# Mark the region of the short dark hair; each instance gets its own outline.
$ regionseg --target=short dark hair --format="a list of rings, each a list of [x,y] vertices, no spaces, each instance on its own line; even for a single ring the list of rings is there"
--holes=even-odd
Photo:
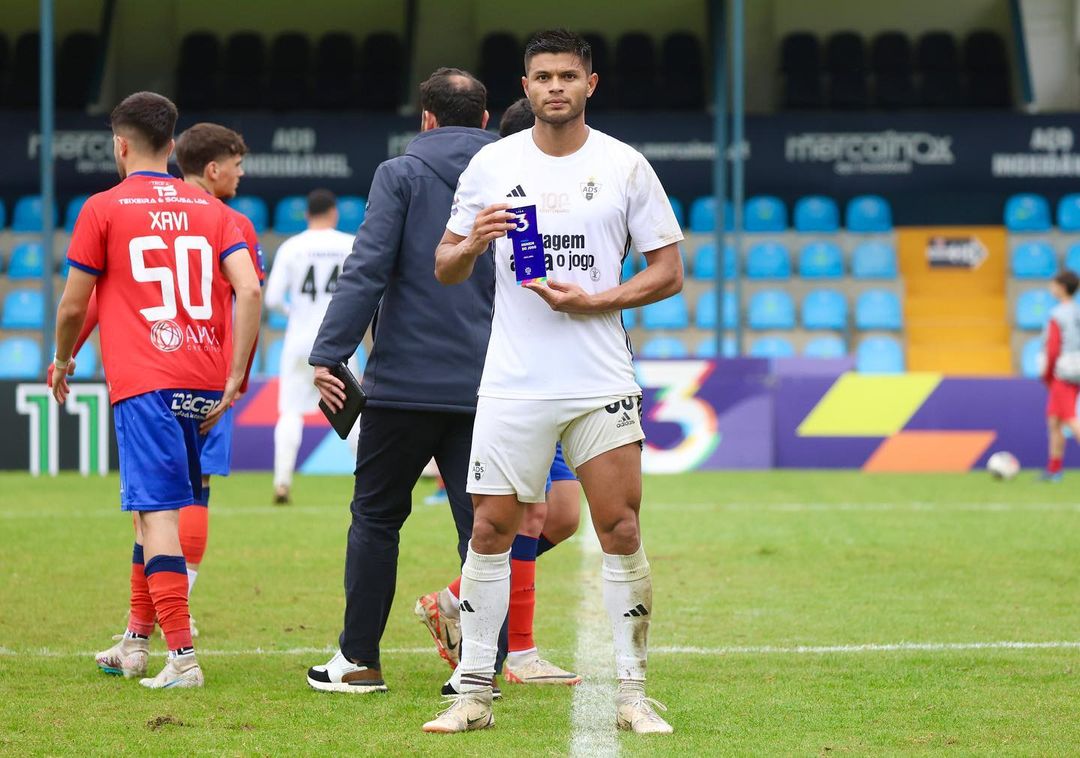
[[[323,215],[336,207],[337,203],[336,196],[332,191],[322,188],[318,188],[310,192],[307,197],[307,213],[309,217]]]
[[[1075,295],[1080,285],[1080,277],[1074,272],[1070,270],[1066,270],[1059,273],[1054,277],[1054,281],[1064,288],[1067,294],[1071,296]]]
[[[535,123],[535,116],[529,99],[523,97],[511,104],[502,115],[499,125],[499,137],[505,137],[533,127]]]
[[[114,108],[110,115],[110,125],[114,132],[140,140],[156,154],[166,148],[173,137],[178,112],[174,103],[166,97],[153,92],[141,91],[129,95]]]
[[[201,176],[209,163],[229,157],[246,155],[247,147],[241,135],[233,130],[215,123],[201,122],[190,127],[179,136],[176,143],[176,157],[178,165],[185,176]]]
[[[592,75],[592,50],[588,42],[581,36],[576,33],[563,28],[538,31],[529,40],[525,48],[524,61],[526,73],[528,71],[529,63],[533,57],[539,54],[550,53],[554,54],[569,53],[579,58],[586,73]]]
[[[460,126],[481,128],[486,108],[487,91],[483,83],[466,71],[457,68],[441,67],[432,73],[420,86],[420,103],[422,109],[433,114],[439,126]]]

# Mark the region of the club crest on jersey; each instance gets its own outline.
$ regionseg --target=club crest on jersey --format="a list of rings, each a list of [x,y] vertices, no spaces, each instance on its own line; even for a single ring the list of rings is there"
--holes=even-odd
[[[591,201],[594,197],[601,190],[602,185],[596,181],[592,176],[585,182],[581,183],[580,187],[583,195],[587,201]]]
[[[166,319],[154,323],[150,330],[150,340],[153,346],[163,352],[172,352],[178,349],[183,345],[184,339],[183,331],[175,321]]]
[[[472,469],[474,478],[477,482],[481,479],[486,470],[484,463],[478,460],[475,460]]]

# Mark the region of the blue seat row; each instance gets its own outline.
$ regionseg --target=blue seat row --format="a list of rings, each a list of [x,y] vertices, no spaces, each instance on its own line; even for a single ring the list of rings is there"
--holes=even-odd
[[[863,339],[856,349],[856,370],[866,373],[902,373],[905,365],[903,348],[897,339],[886,336],[876,336]],[[639,358],[654,359],[716,358],[716,339],[705,338],[691,351],[684,342],[676,337],[664,336],[654,338],[646,342],[639,353]],[[791,341],[781,336],[767,336],[756,339],[750,346],[747,354],[751,357],[774,359],[796,357],[796,350]],[[834,335],[815,337],[805,344],[802,355],[809,358],[844,358],[847,354],[847,347],[842,339]],[[726,338],[723,345],[723,357],[734,357],[736,353],[734,339]]]
[[[1013,247],[1010,257],[1010,265],[1013,276],[1020,279],[1049,279],[1057,273],[1060,267],[1057,253],[1048,242],[1039,240],[1020,242]],[[1080,273],[1080,241],[1068,247],[1064,257],[1064,267]]]
[[[844,225],[851,233],[887,233],[893,229],[891,207],[886,199],[876,195],[863,195],[850,199],[845,208]],[[840,213],[836,201],[829,197],[816,195],[800,198],[795,204],[793,214],[794,231],[810,233],[837,233],[840,229]],[[749,233],[775,233],[787,231],[789,227],[787,207],[779,197],[764,195],[749,198],[744,205],[743,228]],[[701,233],[716,231],[716,197],[708,196],[695,199],[690,208],[690,232]],[[733,230],[733,208],[729,202],[724,209],[725,229]]]
[[[847,297],[835,290],[825,289],[810,291],[803,300],[798,317],[794,300],[786,291],[769,289],[757,292],[749,299],[746,314],[748,328],[758,330],[792,330],[801,323],[802,328],[810,330],[844,330],[849,324]],[[862,330],[900,331],[903,325],[902,306],[895,293],[887,290],[871,290],[862,293],[855,301],[855,328]],[[648,330],[680,330],[691,326],[690,310],[685,297],[681,293],[667,299],[641,308],[641,326]],[[693,325],[700,329],[715,329],[717,325],[716,291],[706,291],[697,300]],[[738,325],[739,314],[734,297],[724,297],[724,329],[733,329]],[[628,329],[636,327],[638,315],[635,310],[623,311],[623,323]]]
[[[1048,290],[1030,290],[1020,294],[1015,303],[1014,320],[1016,327],[1023,330],[1041,330],[1045,325],[1052,309],[1056,304],[1056,300]]]
[[[1032,193],[1020,193],[1007,198],[1004,210],[1004,224],[1009,231],[1026,233],[1031,232],[1035,233],[1049,231],[1054,224],[1049,203],[1043,196]],[[1061,231],[1072,232],[1080,231],[1080,193],[1074,193],[1063,196],[1058,202],[1056,209],[1056,225]]]

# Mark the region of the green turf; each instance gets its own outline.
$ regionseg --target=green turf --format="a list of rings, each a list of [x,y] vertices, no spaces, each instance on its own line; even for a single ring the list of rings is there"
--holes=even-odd
[[[1002,485],[984,476],[876,476],[851,473],[770,472],[647,478],[643,523],[656,591],[650,694],[667,704],[676,734],[666,739],[620,735],[617,746],[627,755],[773,755],[910,753],[1059,755],[1080,752],[1080,648],[792,653],[791,647],[904,643],[1080,641],[1080,511],[1069,489],[1023,479]],[[239,475],[215,483],[210,545],[192,602],[208,685],[201,691],[148,692],[133,682],[100,674],[85,653],[106,647],[123,622],[131,538],[129,519],[116,509],[116,479],[1,475],[0,480],[0,752],[7,754],[300,755],[369,754],[566,755],[573,735],[572,689],[506,687],[493,731],[448,737],[423,735],[418,726],[439,708],[438,687],[448,671],[410,611],[416,595],[439,587],[457,572],[448,509],[421,505],[424,485],[403,536],[398,598],[384,638],[384,672],[392,692],[373,696],[325,695],[307,689],[304,668],[327,659],[341,622],[342,570],[350,481],[340,478],[302,478],[290,509],[269,506],[269,476]],[[576,541],[545,556],[539,564],[537,638],[547,656],[568,667],[574,662],[582,560]]]

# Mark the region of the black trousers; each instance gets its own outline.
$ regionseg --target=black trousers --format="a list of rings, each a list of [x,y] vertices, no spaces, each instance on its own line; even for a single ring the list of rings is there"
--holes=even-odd
[[[457,532],[457,549],[463,563],[471,533],[473,514],[471,498],[466,492],[474,414],[465,413],[431,412],[368,407],[361,415],[354,492],[351,504],[352,520],[348,535],[345,569],[346,606],[339,648],[347,658],[371,665],[379,665],[379,647],[395,594],[400,530],[411,511],[412,490],[428,461],[434,457],[443,476]]]

